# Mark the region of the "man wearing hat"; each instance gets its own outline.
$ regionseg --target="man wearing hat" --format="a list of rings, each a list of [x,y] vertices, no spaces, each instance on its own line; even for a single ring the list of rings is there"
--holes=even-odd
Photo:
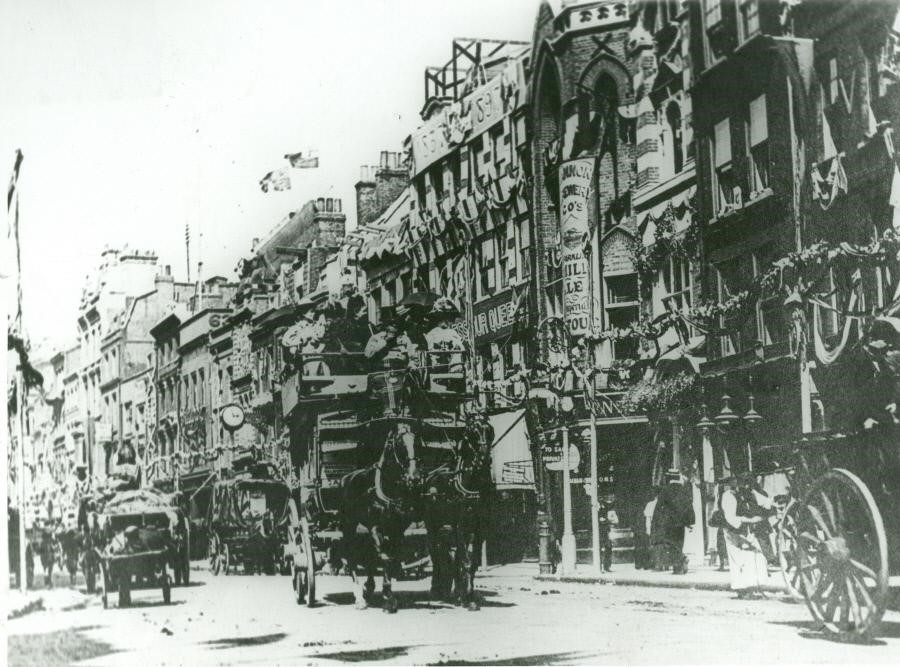
[[[687,574],[687,559],[683,552],[685,529],[695,523],[695,519],[691,489],[683,483],[680,471],[673,468],[666,472],[666,484],[660,491],[653,517],[651,538],[657,569],[667,569],[671,567],[674,574]]]

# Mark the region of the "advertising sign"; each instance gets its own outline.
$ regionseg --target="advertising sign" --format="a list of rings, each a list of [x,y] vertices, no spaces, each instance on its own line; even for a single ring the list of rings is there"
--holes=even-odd
[[[581,158],[564,162],[560,167],[560,211],[561,257],[563,276],[564,317],[570,336],[584,335],[589,329],[589,264],[584,252],[584,244],[589,238],[589,199],[593,177],[593,158]]]

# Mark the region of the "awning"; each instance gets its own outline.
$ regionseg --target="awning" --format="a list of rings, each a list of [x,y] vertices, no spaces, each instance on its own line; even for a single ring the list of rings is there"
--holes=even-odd
[[[518,410],[489,416],[495,435],[495,440],[492,446],[492,475],[497,489],[523,489],[534,490],[534,471],[525,419],[525,410]]]

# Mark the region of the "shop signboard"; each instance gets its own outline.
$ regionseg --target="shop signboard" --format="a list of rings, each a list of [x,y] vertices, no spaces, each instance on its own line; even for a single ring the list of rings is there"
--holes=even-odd
[[[523,286],[518,289],[509,289],[473,305],[473,320],[474,332],[477,344],[509,336],[512,331],[516,319],[517,305],[520,312],[525,307],[527,286]]]
[[[546,469],[552,471],[561,471],[564,469],[562,452],[562,448],[560,447],[549,451],[545,450],[542,454],[542,458],[545,464]],[[569,444],[569,470],[574,471],[578,470],[581,460],[579,449],[573,444]]]
[[[560,231],[562,244],[561,255],[563,278],[564,319],[570,335],[578,336],[586,333],[589,329],[590,308],[589,301],[589,264],[583,248],[590,235],[589,222],[589,200],[594,169],[593,158],[581,158],[564,162],[560,167],[559,177],[560,189]]]

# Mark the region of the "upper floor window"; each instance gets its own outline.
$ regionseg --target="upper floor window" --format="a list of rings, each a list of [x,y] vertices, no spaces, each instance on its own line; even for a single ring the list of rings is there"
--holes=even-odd
[[[675,102],[671,102],[666,108],[666,123],[671,143],[670,151],[671,155],[672,170],[674,174],[680,173],[684,165],[683,135],[682,128],[682,118],[680,106]]]
[[[747,40],[759,33],[759,0],[741,0],[739,7],[739,12],[740,38],[742,42]]]
[[[766,96],[762,95],[751,101],[749,109],[748,138],[747,144],[748,148],[748,157],[750,176],[750,192],[758,192],[768,187],[769,175],[769,142],[767,116]]]
[[[481,249],[481,255],[479,264],[480,288],[481,297],[492,295],[496,287],[495,262],[495,240],[493,236],[489,236],[482,240]]]
[[[714,215],[718,216],[728,211],[734,205],[736,183],[732,160],[730,120],[726,118],[715,125],[712,147],[712,159],[713,167],[712,171],[714,206]]]
[[[524,279],[530,276],[531,263],[530,260],[530,220],[526,219],[517,223],[518,229],[518,237],[519,257],[517,274],[519,279]]]
[[[722,22],[722,4],[721,0],[705,0],[705,25],[707,29]]]
[[[661,289],[662,305],[668,310],[680,312],[686,312],[690,309],[692,301],[691,292],[692,283],[691,272],[691,265],[688,259],[672,255],[660,269],[659,282]]]
[[[606,298],[604,306],[606,326],[615,329],[627,329],[635,324],[639,320],[638,283],[637,274],[620,275],[604,277],[605,294]],[[633,358],[638,352],[638,341],[634,338],[613,341],[612,353],[613,359]]]

